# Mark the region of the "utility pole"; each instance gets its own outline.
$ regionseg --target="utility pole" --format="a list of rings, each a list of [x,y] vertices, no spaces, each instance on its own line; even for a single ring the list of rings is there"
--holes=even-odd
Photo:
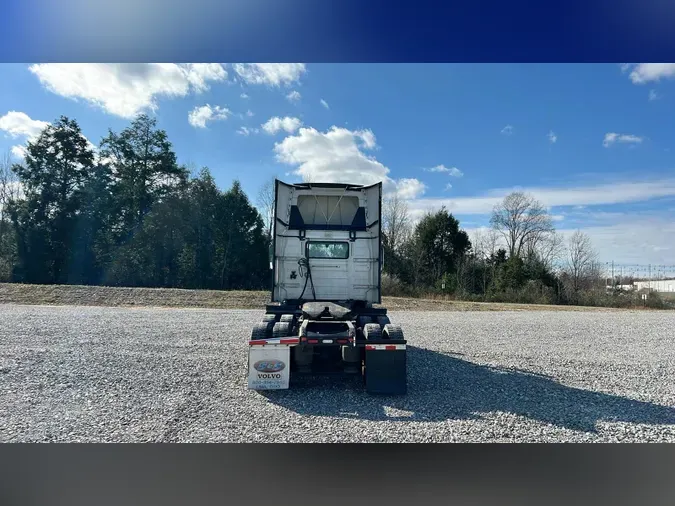
[[[612,261],[612,286],[614,289],[616,282],[615,284],[614,271],[614,261]]]

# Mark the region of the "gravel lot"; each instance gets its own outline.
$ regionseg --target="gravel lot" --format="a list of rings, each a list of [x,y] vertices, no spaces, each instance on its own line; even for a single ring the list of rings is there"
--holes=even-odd
[[[246,389],[246,339],[263,312],[250,310],[142,309],[0,305],[0,441],[72,441],[301,442],[582,441],[675,441],[675,314],[664,312],[391,312],[392,320],[402,325],[409,343],[409,394],[402,398],[370,397],[353,381],[300,383],[291,390],[261,394]]]

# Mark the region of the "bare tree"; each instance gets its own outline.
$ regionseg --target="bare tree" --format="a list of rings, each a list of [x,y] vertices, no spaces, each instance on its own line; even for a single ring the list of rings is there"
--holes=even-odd
[[[492,228],[487,231],[485,238],[485,250],[489,257],[491,257],[496,254],[496,253],[499,248],[499,242],[500,238],[498,232]]]
[[[490,222],[493,228],[503,236],[506,241],[509,255],[520,257],[524,247],[529,243],[537,244],[545,234],[550,233],[554,230],[551,217],[545,207],[533,197],[522,192],[513,192],[505,197],[503,201],[494,207]]]
[[[260,209],[265,224],[267,237],[271,241],[274,216],[275,192],[275,179],[273,178],[263,183],[258,192],[257,199],[257,204]]]
[[[495,254],[498,248],[500,238],[498,232],[491,228],[482,228],[480,229],[476,229],[472,235],[471,242],[473,249],[477,257],[483,259],[488,259]]]
[[[197,164],[190,160],[184,164],[185,169],[188,171],[189,177],[194,179],[200,176],[199,175],[200,170],[197,165]]]
[[[486,232],[482,229],[477,229],[469,234],[473,252],[477,257],[482,259],[487,256],[486,251]]]
[[[5,153],[0,159],[0,221],[3,216],[2,212],[4,207],[11,199],[16,197],[18,193],[18,179],[12,170],[13,159],[10,153]]]
[[[485,262],[486,267],[490,267],[492,278],[494,279],[496,269],[496,265],[491,260],[495,256],[500,245],[500,240],[499,233],[492,227],[487,229],[479,229],[475,231],[471,241],[475,256]],[[482,271],[482,280],[483,293],[487,291],[488,271],[484,268]]]
[[[394,250],[399,249],[403,243],[407,241],[411,233],[412,227],[408,206],[405,200],[400,197],[397,193],[394,193],[383,200],[382,218],[383,222],[383,231],[389,242],[390,247]]]
[[[553,231],[536,235],[533,240],[527,241],[525,245],[525,255],[526,257],[535,259],[548,270],[553,270],[556,264],[563,254],[565,246],[563,236]]]
[[[20,197],[20,187],[18,179],[12,168],[14,161],[11,153],[7,153],[0,158],[0,280],[4,280],[9,279],[9,275],[16,251],[11,240],[7,241],[11,232],[9,220],[7,214],[7,206],[9,202]]]
[[[9,202],[20,197],[21,194],[19,180],[15,173],[13,172],[12,167],[15,162],[11,154],[12,153],[5,153],[0,159],[0,223],[7,219],[5,212],[6,207]]]
[[[490,248],[488,233],[484,228],[475,230],[470,239],[472,244],[474,265],[475,267],[475,260],[478,259],[484,263],[490,256],[489,252]],[[483,294],[486,290],[487,282],[487,273],[485,269],[481,269],[482,273],[482,282]],[[473,276],[474,269],[471,270]]]
[[[593,280],[599,273],[597,257],[589,237],[578,229],[570,237],[568,241],[566,256],[566,264],[565,268],[570,284],[570,288],[573,294],[577,294],[588,282]]]

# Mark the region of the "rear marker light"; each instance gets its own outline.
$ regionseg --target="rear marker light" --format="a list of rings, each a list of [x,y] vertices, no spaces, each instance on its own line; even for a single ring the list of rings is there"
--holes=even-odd
[[[366,345],[365,348],[368,351],[373,351],[377,350],[384,351],[390,351],[403,350],[407,349],[405,345]]]
[[[278,340],[274,339],[264,340],[250,340],[249,343],[250,346],[254,346],[277,345],[287,345],[298,344],[299,340],[298,338],[282,338]]]

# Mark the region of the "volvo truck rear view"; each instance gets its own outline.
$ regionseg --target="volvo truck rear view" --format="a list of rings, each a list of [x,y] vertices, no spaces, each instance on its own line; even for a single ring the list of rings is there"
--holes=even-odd
[[[276,180],[271,264],[273,281],[271,299],[261,320],[252,330],[249,342],[248,371],[248,386],[255,390],[288,389],[292,378],[299,375],[337,374],[362,376],[367,392],[375,394],[406,394],[406,341],[400,326],[390,323],[386,308],[372,307],[381,303],[381,277],[383,258],[381,226],[382,183],[367,186],[348,184],[320,183],[289,184]]]

